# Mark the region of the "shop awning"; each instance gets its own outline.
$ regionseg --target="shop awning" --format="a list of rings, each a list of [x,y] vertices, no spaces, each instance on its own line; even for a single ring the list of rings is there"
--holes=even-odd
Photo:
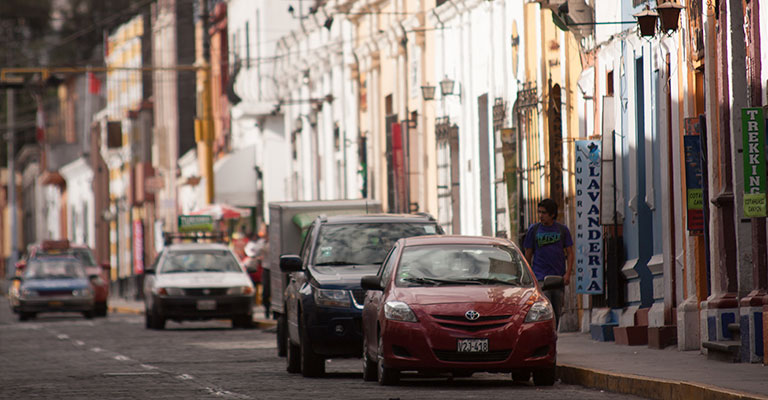
[[[214,164],[214,180],[215,202],[229,204],[242,207],[255,207],[257,202],[256,191],[257,185],[256,162],[257,158],[255,145],[251,145],[237,150],[218,160]]]

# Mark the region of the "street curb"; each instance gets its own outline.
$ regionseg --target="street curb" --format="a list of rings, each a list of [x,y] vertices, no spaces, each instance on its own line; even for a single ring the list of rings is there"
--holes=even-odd
[[[652,399],[665,400],[679,399],[724,400],[768,400],[768,396],[747,393],[699,383],[684,382],[629,374],[625,374],[576,366],[564,364],[557,364],[558,375],[563,383],[605,390],[612,392],[639,396]]]

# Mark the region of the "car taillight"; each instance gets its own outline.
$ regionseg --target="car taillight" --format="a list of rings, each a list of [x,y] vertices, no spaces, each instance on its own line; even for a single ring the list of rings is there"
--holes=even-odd
[[[168,295],[168,293],[166,288],[160,288],[157,290],[157,294],[160,295]]]

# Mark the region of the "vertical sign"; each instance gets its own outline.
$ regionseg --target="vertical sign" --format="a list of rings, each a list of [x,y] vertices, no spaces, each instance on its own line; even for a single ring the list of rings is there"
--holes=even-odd
[[[575,241],[576,287],[576,292],[583,294],[603,294],[603,273],[602,250],[603,235],[600,220],[601,153],[599,141],[581,140],[575,142],[576,154],[575,166],[576,194],[576,237]]]
[[[392,155],[394,171],[394,182],[392,182],[395,194],[395,212],[408,212],[406,197],[405,176],[404,143],[401,124],[393,121],[392,126]]]
[[[700,154],[701,152],[701,129],[699,118],[685,118],[684,125],[685,134],[683,139],[685,159],[686,195],[687,213],[687,228],[690,235],[703,235],[704,228],[702,167]]]
[[[142,274],[144,271],[144,246],[143,223],[139,220],[134,220],[133,223],[133,234],[134,270],[134,274]]]
[[[743,157],[744,165],[744,217],[766,217],[766,203],[765,138],[765,130],[763,112],[762,108],[742,108]]]

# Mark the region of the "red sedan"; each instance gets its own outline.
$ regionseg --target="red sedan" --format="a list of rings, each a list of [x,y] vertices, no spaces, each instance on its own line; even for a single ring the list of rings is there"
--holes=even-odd
[[[470,376],[475,372],[496,372],[511,373],[513,379],[528,381],[532,372],[535,385],[552,385],[555,381],[556,353],[556,334],[553,310],[519,249],[509,240],[487,237],[445,236],[424,236],[398,240],[376,275],[362,277],[361,286],[367,290],[363,313],[363,349],[364,379],[386,385],[397,384],[401,371],[414,371],[427,374],[450,373],[456,376]],[[562,277],[545,278],[544,288],[563,287]]]

